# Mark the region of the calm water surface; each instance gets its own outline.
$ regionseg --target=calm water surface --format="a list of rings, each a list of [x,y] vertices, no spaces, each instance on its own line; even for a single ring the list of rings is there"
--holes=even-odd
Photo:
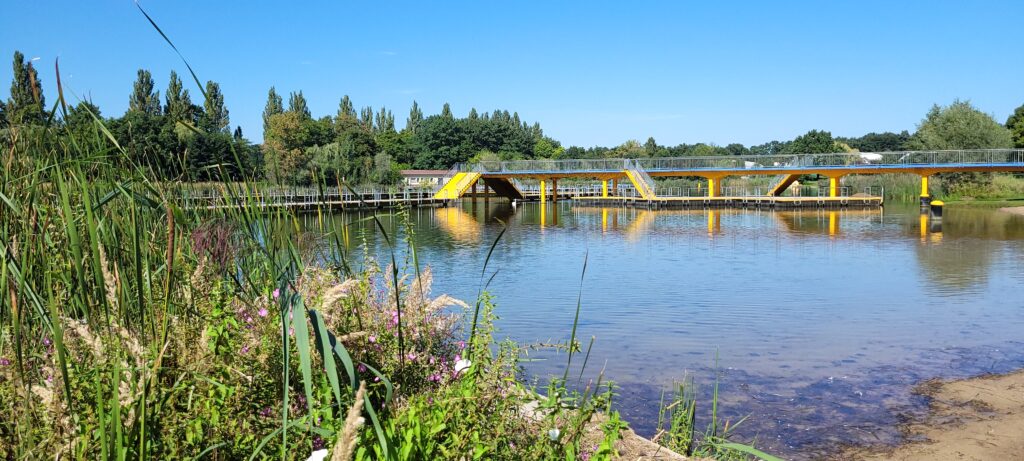
[[[706,395],[717,378],[720,382],[722,412],[732,418],[751,416],[737,430],[741,439],[756,439],[759,446],[795,459],[819,456],[837,443],[892,443],[899,441],[898,422],[926,411],[925,401],[909,392],[915,384],[933,377],[959,377],[1024,367],[1024,217],[987,210],[948,209],[941,225],[920,221],[916,207],[831,211],[657,210],[587,207],[566,202],[522,205],[514,209],[505,201],[475,201],[444,209],[410,210],[420,262],[434,269],[434,291],[472,300],[477,294],[482,266],[488,248],[506,222],[509,228],[489,263],[499,271],[490,287],[498,305],[500,334],[528,344],[568,340],[586,258],[579,334],[585,347],[592,335],[596,338],[583,380],[601,371],[620,386],[619,409],[640,433],[654,434],[660,394],[687,375],[697,380]],[[565,355],[542,350],[531,353],[527,380],[564,372]],[[367,241],[373,253],[382,251],[383,239],[366,223],[356,223],[350,236],[353,248]],[[360,215],[342,214],[332,218],[355,223]]]

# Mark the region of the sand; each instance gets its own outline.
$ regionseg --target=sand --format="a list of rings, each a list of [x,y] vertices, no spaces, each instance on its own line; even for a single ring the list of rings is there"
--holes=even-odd
[[[999,211],[1015,214],[1017,214],[1024,215],[1024,206],[1020,206],[1016,207],[1008,207],[1000,208]]]
[[[952,382],[931,381],[921,385],[918,391],[932,398],[930,414],[924,421],[908,424],[905,428],[910,439],[918,441],[887,449],[856,449],[843,454],[842,459],[915,461],[920,460],[963,460],[1009,460],[1024,459],[1024,370],[1005,375],[993,375]]]

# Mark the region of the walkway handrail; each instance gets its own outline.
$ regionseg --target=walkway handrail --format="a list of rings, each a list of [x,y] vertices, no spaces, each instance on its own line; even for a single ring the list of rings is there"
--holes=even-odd
[[[646,171],[734,170],[739,171],[745,170],[800,167],[805,168],[819,168],[908,166],[1003,165],[1024,165],[1024,149],[974,149],[962,150],[901,151],[771,155],[680,157],[655,157],[631,159],[614,158],[606,159],[592,159],[488,161],[478,162],[471,165],[456,165],[462,171],[471,171],[481,173],[517,173],[612,172],[622,171],[631,161]]]

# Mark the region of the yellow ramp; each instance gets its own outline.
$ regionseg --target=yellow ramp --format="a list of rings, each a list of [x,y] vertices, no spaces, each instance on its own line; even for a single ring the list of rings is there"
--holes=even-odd
[[[776,184],[769,190],[768,195],[771,196],[781,196],[784,191],[794,182],[802,175],[798,174],[787,174]]]
[[[643,199],[651,200],[656,198],[653,190],[647,182],[637,171],[631,170],[624,170],[625,174],[640,194]]]
[[[435,193],[434,199],[455,199],[461,197],[469,188],[473,184],[480,178],[481,174],[472,172],[468,173],[458,172],[448,182],[444,184],[442,188]]]

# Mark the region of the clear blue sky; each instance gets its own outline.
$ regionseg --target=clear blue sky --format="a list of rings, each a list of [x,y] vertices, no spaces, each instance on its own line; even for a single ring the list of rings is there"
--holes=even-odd
[[[240,124],[249,139],[262,139],[261,113],[271,84],[282,93],[302,89],[315,116],[334,114],[341,96],[349,93],[357,108],[366,105],[391,108],[401,127],[415,98],[427,114],[437,113],[447,100],[458,117],[471,109],[518,111],[523,120],[540,122],[546,133],[568,145],[616,145],[626,140],[654,137],[662,144],[706,142],[756,144],[775,139],[788,140],[811,129],[827,129],[837,136],[856,136],[872,131],[913,130],[932,104],[968,99],[1001,122],[1024,101],[1024,55],[1021,34],[1024,2],[898,1],[770,2],[597,1],[477,2],[234,2],[143,0],[142,4],[192,64],[200,78],[221,83],[233,126]],[[159,89],[165,89],[169,70],[188,71],[129,0],[26,1],[9,1],[0,20],[0,97],[6,97],[11,74],[10,57],[15,49],[36,58],[50,103],[55,99],[53,60],[59,56],[65,85],[82,97],[90,97],[108,117],[124,113],[137,68],[151,69]],[[191,84],[194,102],[200,94]]]

